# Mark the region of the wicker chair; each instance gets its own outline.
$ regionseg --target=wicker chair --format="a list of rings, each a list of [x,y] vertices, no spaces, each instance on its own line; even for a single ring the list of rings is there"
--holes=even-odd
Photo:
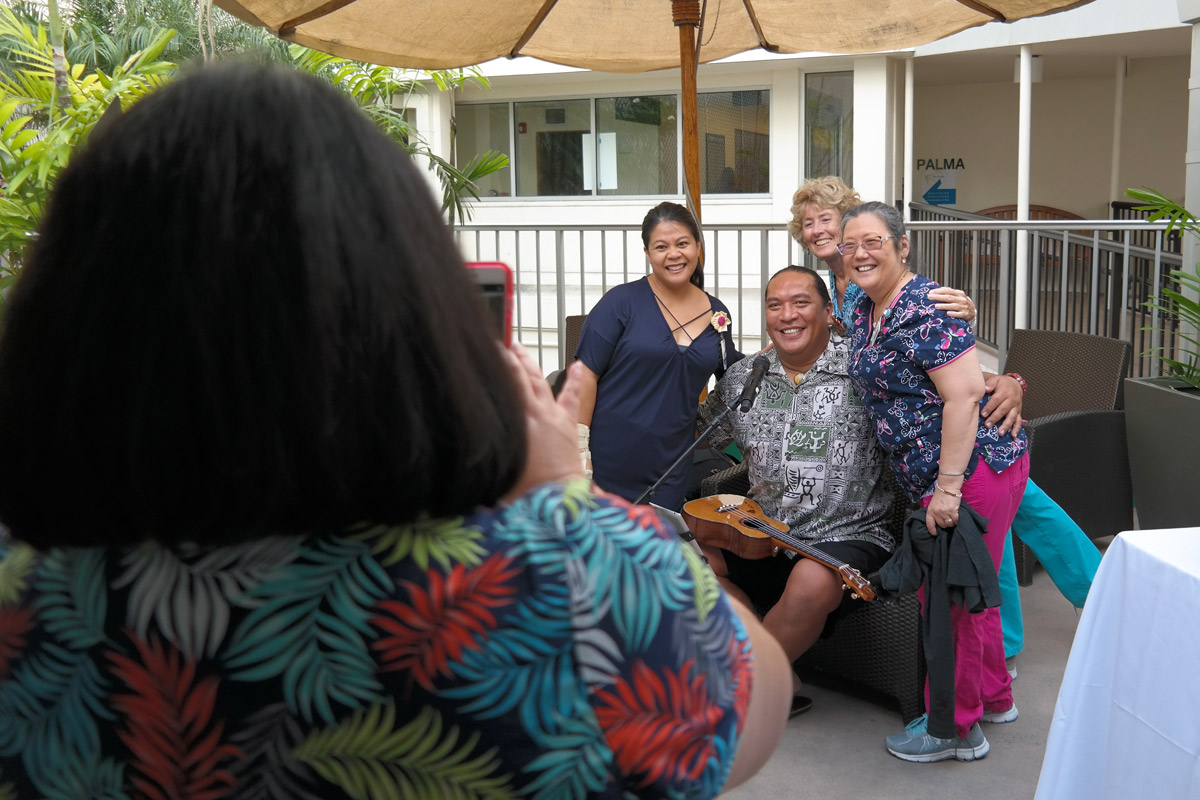
[[[924,713],[924,686],[926,667],[922,643],[919,603],[914,593],[892,600],[878,599],[869,603],[860,603],[841,618],[830,637],[818,640],[796,663],[797,668],[809,669],[835,675],[894,698],[905,723]],[[725,493],[743,495],[749,490],[748,473],[745,464],[739,464],[705,479],[701,486],[705,495]],[[897,489],[890,469],[884,469],[885,479],[890,483],[896,498],[890,513],[889,526],[898,543],[909,509],[907,498]]]
[[[563,364],[569,364],[574,360],[584,322],[586,321],[587,314],[565,316],[565,337],[563,353]]]
[[[584,323],[588,315],[584,314],[565,317],[564,322],[565,333],[562,350],[559,356],[565,366],[550,373],[547,378],[556,396],[565,378],[565,367],[574,361],[576,352]]]
[[[1132,347],[1128,342],[1080,333],[1034,330],[1015,330],[1007,357],[1004,371],[1020,373],[1029,385],[1023,408],[1024,427],[1030,442],[1030,478],[1061,506],[1092,540],[1133,528],[1133,503],[1123,408],[1123,380],[1129,369]],[[1019,583],[1030,585],[1035,558],[1030,550],[1015,534],[1013,540]]]

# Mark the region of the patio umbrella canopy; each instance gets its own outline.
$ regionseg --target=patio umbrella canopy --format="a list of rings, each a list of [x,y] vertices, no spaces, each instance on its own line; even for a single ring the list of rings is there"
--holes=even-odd
[[[682,70],[683,129],[685,174],[694,208],[698,211],[698,147],[695,130],[695,65],[704,62],[759,48],[775,53],[866,53],[914,47],[983,23],[1010,21],[1075,8],[1092,0],[803,0],[214,0],[215,4],[247,22],[264,27],[286,40],[346,58],[407,68],[440,69],[474,65],[499,57],[528,56],[553,63],[605,72],[637,72],[676,67]]]

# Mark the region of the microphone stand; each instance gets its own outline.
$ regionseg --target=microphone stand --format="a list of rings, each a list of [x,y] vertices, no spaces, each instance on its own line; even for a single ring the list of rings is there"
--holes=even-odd
[[[634,505],[642,504],[652,497],[661,485],[679,466],[685,459],[689,458],[702,441],[706,440],[709,434],[719,425],[723,422],[739,403],[741,398],[737,398],[726,407],[668,468],[663,475],[634,501]]]

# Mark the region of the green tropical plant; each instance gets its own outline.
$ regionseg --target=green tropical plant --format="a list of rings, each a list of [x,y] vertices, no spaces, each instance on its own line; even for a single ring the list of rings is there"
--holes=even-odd
[[[478,200],[477,180],[508,165],[508,156],[487,150],[461,168],[435,153],[403,116],[410,97],[425,92],[427,83],[439,91],[452,91],[471,79],[486,86],[486,79],[477,69],[418,72],[352,61],[287,43],[261,28],[252,27],[223,11],[191,0],[79,0],[67,39],[67,57],[73,63],[82,61],[90,68],[106,68],[127,58],[129,54],[148,45],[157,31],[167,27],[179,32],[162,52],[164,57],[181,64],[214,54],[252,58],[259,61],[288,64],[323,79],[352,99],[385,133],[412,155],[424,159],[442,187],[442,207],[451,224],[470,218],[470,200]]]
[[[21,267],[23,249],[40,221],[47,196],[59,172],[111,105],[125,107],[172,78],[179,63],[217,53],[285,63],[326,80],[356,103],[382,131],[411,154],[424,159],[442,186],[442,205],[451,225],[470,216],[470,200],[478,200],[477,180],[508,165],[508,157],[489,150],[461,168],[434,152],[405,118],[404,107],[413,94],[433,88],[448,92],[470,80],[487,83],[479,71],[416,72],[355,62],[287,44],[216,9],[207,20],[198,15],[198,0],[78,0],[65,35],[55,36],[56,5],[44,6],[26,3],[0,9],[0,296]],[[65,40],[66,59],[55,64],[53,40]]]
[[[459,167],[434,152],[404,117],[403,110],[411,96],[426,91],[424,81],[431,81],[439,91],[452,91],[471,80],[486,85],[486,78],[477,70],[441,70],[422,73],[353,61],[295,45],[288,48],[294,65],[301,70],[322,78],[354,100],[385,134],[392,138],[412,155],[426,159],[430,170],[434,171],[442,188],[442,211],[448,215],[450,225],[470,218],[469,198],[478,201],[477,180],[509,165],[508,156],[490,150],[479,154],[466,165]]]
[[[288,44],[263,29],[248,25],[220,9],[200,4],[193,0],[75,0],[73,14],[66,38],[66,56],[71,63],[83,63],[89,68],[111,70],[134,52],[145,49],[164,28],[179,32],[163,50],[163,58],[181,64],[216,54],[246,57],[262,62],[289,63]]]
[[[1164,346],[1146,352],[1163,361],[1169,374],[1196,388],[1200,387],[1200,313],[1200,263],[1191,271],[1177,269],[1169,271],[1168,276],[1178,282],[1179,290],[1164,286],[1158,295],[1146,300],[1146,307],[1160,312],[1167,318],[1177,321],[1180,325],[1179,338],[1182,343],[1175,358],[1169,357]],[[1200,236],[1200,222],[1182,206],[1156,191],[1145,187],[1125,191],[1128,196],[1144,204],[1138,209],[1150,212],[1149,221],[1167,220],[1168,224],[1167,232],[1187,232]]]
[[[82,64],[71,65],[56,76],[53,51],[45,25],[30,25],[7,8],[0,8],[0,46],[8,61],[9,71],[0,73],[0,213],[0,292],[12,281],[21,263],[21,253],[41,219],[48,191],[75,149],[82,144],[107,110],[115,104],[126,107],[168,80],[176,65],[159,57],[175,32],[163,29],[147,48],[130,56],[113,71],[86,70]],[[65,85],[61,90],[57,78],[62,78]]]

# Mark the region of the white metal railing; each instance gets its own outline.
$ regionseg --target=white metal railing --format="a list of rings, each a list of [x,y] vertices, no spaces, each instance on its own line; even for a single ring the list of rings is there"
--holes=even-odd
[[[533,351],[546,372],[562,367],[569,354],[560,353],[565,316],[587,313],[608,289],[648,273],[639,226],[618,227],[585,225],[564,227],[460,225],[455,234],[466,260],[499,260],[513,267],[515,284],[514,337]],[[735,340],[742,351],[756,351],[767,343],[763,321],[763,287],[775,270],[790,263],[804,263],[802,249],[788,234],[784,225],[746,226],[705,226],[705,288],[729,306],[734,322]]]
[[[980,338],[996,346],[1002,364],[1015,323],[1017,236],[1029,236],[1028,256],[1023,266],[1027,275],[1028,328],[1081,332],[1131,341],[1135,353],[1130,372],[1134,376],[1162,374],[1160,360],[1139,354],[1165,345],[1169,352],[1176,346],[1178,331],[1173,321],[1162,320],[1159,312],[1145,309],[1145,300],[1168,286],[1179,288],[1168,273],[1182,264],[1177,240],[1165,237],[1166,224],[1132,220],[998,220],[914,203],[910,233],[920,271],[940,282],[967,290],[981,309],[976,331]]]
[[[1168,272],[1182,263],[1179,255],[1164,249],[1163,224],[1128,220],[1003,221],[913,204],[914,221],[909,224],[917,271],[969,293],[979,307],[978,338],[995,346],[1003,365],[1015,315],[1016,236],[1030,236],[1028,262],[1029,327],[1083,332],[1130,340],[1136,353],[1174,342],[1176,331],[1155,313],[1144,310],[1143,301],[1169,283]],[[532,350],[547,373],[563,366],[570,354],[560,353],[565,316],[587,313],[606,290],[647,273],[638,226],[463,226],[455,232],[466,260],[500,260],[513,267],[516,289],[513,336]],[[766,345],[762,291],[769,276],[787,264],[806,264],[825,272],[790,236],[783,224],[705,226],[705,288],[730,306],[738,348],[749,353]],[[1160,374],[1158,360],[1134,358],[1133,375]]]

